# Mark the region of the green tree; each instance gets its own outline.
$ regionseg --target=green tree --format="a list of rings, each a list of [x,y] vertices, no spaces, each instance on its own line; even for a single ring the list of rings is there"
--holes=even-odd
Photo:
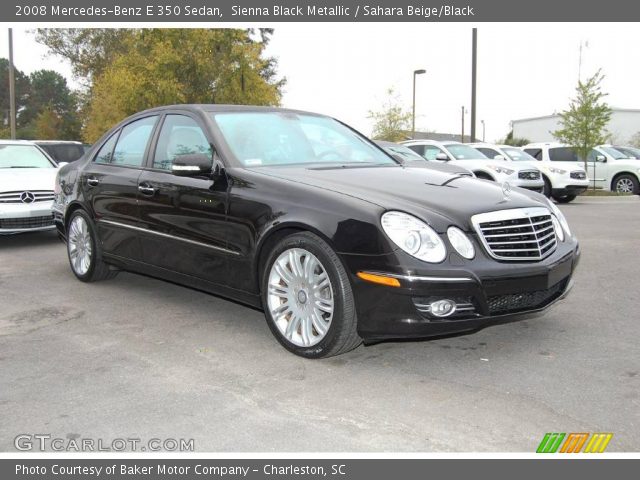
[[[43,138],[41,133],[43,127],[42,118],[37,122],[42,113],[44,118],[57,119],[55,123],[56,139],[66,139],[77,140],[80,136],[80,122],[78,116],[76,95],[70,90],[64,77],[55,71],[49,70],[39,70],[30,74],[30,93],[25,103],[25,107],[20,114],[22,124],[32,126],[32,135],[38,138]],[[46,129],[47,138],[51,138],[51,130]]]
[[[214,29],[136,29],[110,32],[96,31],[88,33],[72,29],[57,29],[56,32],[38,30],[37,39],[72,62],[74,73],[88,77],[83,105],[84,139],[94,142],[105,131],[123,118],[138,111],[160,105],[186,103],[217,103],[271,105],[279,105],[284,79],[277,79],[277,60],[263,55],[272,30]]]
[[[412,114],[409,110],[405,110],[400,103],[398,96],[395,94],[393,88],[387,89],[387,97],[380,111],[369,111],[368,117],[374,121],[373,126],[372,137],[375,139],[396,142],[406,139],[406,133],[410,128],[411,124]]]
[[[0,82],[2,82],[2,87],[0,87],[0,122],[4,128],[5,121],[9,125],[10,104],[9,87],[9,61],[4,58],[0,58]],[[25,123],[21,120],[19,113],[25,105],[29,94],[30,86],[29,77],[14,66],[14,71],[16,98],[16,112],[18,112],[16,122],[18,129]],[[9,128],[0,130],[0,138],[8,138],[10,135]]]
[[[570,101],[569,108],[560,114],[560,128],[552,133],[557,140],[571,146],[585,163],[585,170],[587,167],[587,157],[589,153],[595,146],[607,142],[609,135],[606,128],[611,116],[611,109],[603,99],[608,94],[601,91],[601,83],[604,78],[600,70],[584,82],[579,81],[576,90],[576,97]]]
[[[529,143],[530,143],[529,139],[523,138],[514,137],[514,134],[512,129],[501,142],[502,143],[506,145],[509,145],[519,147],[523,146]]]

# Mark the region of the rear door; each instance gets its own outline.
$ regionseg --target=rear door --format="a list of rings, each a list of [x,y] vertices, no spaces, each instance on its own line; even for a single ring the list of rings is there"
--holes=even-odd
[[[202,278],[215,283],[224,284],[228,256],[226,226],[227,192],[226,182],[222,180],[214,182],[210,176],[196,177],[183,177],[172,175],[171,168],[174,160],[182,155],[201,153],[213,155],[212,142],[198,116],[183,112],[165,114],[149,160],[148,167],[138,179],[140,194],[140,216],[141,226],[144,230],[142,242],[144,262],[170,270]]]
[[[138,192],[138,180],[147,156],[151,137],[158,119],[157,115],[135,119],[112,134],[101,146],[90,163],[84,167],[80,179],[86,200],[92,208],[103,250],[106,253],[133,259],[140,259],[140,246],[138,240],[139,215],[137,202]]]

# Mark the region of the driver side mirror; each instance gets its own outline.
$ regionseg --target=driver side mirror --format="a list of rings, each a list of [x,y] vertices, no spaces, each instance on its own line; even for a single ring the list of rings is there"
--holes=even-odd
[[[444,153],[440,152],[435,157],[436,160],[441,161],[449,161],[449,157]]]
[[[171,169],[173,174],[177,176],[188,177],[193,177],[211,175],[213,167],[213,161],[211,156],[200,153],[177,156],[174,160]]]
[[[602,163],[606,163],[607,161],[606,156],[600,154],[596,156],[596,161]]]

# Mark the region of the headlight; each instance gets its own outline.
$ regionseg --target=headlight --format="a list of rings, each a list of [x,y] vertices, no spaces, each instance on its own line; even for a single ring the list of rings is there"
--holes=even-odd
[[[488,167],[489,168],[499,173],[510,175],[515,172],[515,170],[500,166],[494,165],[487,165]]]
[[[550,200],[546,199],[550,209],[560,223],[560,224],[564,229],[568,236],[571,236],[571,232],[567,221],[565,217],[558,207]],[[562,237],[561,240],[565,240]]]
[[[561,226],[556,216],[552,215],[551,217],[554,229],[557,235],[562,243],[564,241],[565,237],[564,231]]]
[[[445,259],[446,255],[446,249],[444,243],[436,232],[424,222],[415,217],[405,213],[396,211],[390,211],[382,215],[381,222],[382,227],[385,232],[394,243],[404,251],[414,257],[429,263],[438,263]]]
[[[562,175],[566,174],[568,172],[565,170],[553,167],[549,167],[549,170],[550,172]]]
[[[464,232],[456,227],[451,226],[447,231],[447,235],[451,244],[458,253],[465,258],[470,260],[474,258],[475,254],[475,250],[472,243]]]

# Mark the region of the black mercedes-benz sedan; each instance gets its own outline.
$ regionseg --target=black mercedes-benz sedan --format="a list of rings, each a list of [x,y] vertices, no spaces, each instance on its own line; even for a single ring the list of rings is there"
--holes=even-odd
[[[286,349],[310,359],[347,352],[362,343],[398,338],[434,336],[469,331],[541,313],[568,293],[579,256],[579,246],[560,210],[540,194],[473,178],[426,169],[405,168],[371,141],[336,119],[311,113],[276,108],[212,105],[177,105],[148,110],[127,118],[99,139],[81,161],[63,167],[58,174],[54,206],[56,226],[66,244],[71,269],[79,280],[90,282],[111,278],[120,270],[139,272],[217,294],[263,309],[273,334]]]

